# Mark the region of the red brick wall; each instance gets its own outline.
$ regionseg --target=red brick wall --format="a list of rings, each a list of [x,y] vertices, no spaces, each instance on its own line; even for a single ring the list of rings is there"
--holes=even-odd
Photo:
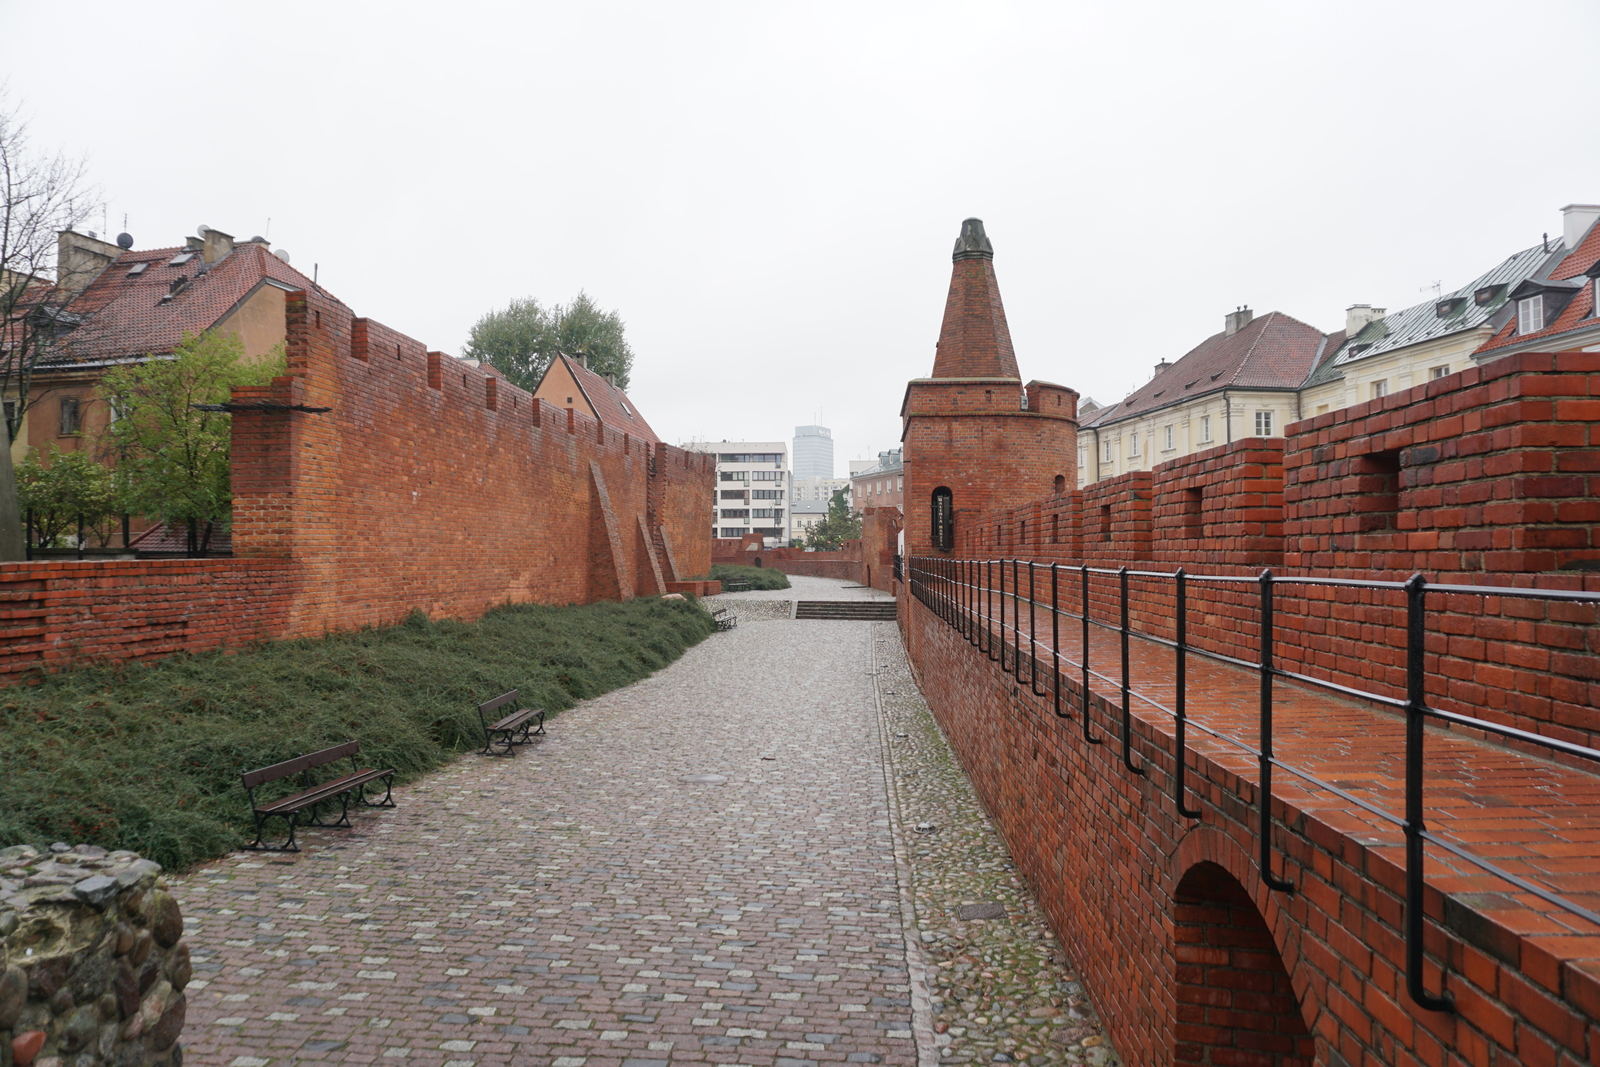
[[[0,662],[8,675],[86,655],[120,658],[393,623],[416,607],[432,615],[471,618],[504,601],[571,603],[660,591],[665,581],[707,572],[711,556],[702,507],[713,487],[712,457],[632,440],[587,416],[542,405],[486,368],[471,368],[371,320],[357,319],[325,293],[296,293],[287,300],[289,373],[266,388],[239,391],[236,400],[330,409],[320,413],[274,410],[235,414],[233,559],[169,562],[0,565],[0,591],[22,603],[43,602],[13,618],[43,619],[39,643]],[[184,620],[182,638],[117,639],[114,629],[137,631],[140,618]]]
[[[1317,1064],[1546,1064],[1576,1067],[1600,1047],[1600,976],[1557,960],[1486,911],[1446,924],[1444,898],[1429,890],[1426,987],[1440,988],[1439,960],[1447,961],[1458,1014],[1435,1014],[1412,1006],[1404,990],[1402,873],[1397,849],[1372,847],[1289,802],[1275,806],[1277,861],[1296,887],[1292,895],[1267,890],[1255,862],[1256,791],[1247,760],[1228,766],[1190,748],[1187,757],[1198,823],[1178,817],[1171,800],[1175,745],[1162,720],[1134,719],[1134,743],[1148,772],[1141,778],[1124,771],[1114,707],[1095,696],[1094,729],[1107,743],[1086,745],[1077,716],[1081,690],[1069,680],[1073,720],[1056,719],[1047,698],[1034,697],[913,597],[902,597],[901,622],[921,689],[1081,973],[1125,1063],[1292,1064],[1306,1053],[1301,1030],[1312,1035]]]

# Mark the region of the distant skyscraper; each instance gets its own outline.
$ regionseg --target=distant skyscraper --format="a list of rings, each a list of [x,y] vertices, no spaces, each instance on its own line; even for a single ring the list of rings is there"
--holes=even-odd
[[[812,478],[831,479],[834,475],[833,445],[830,428],[814,425],[796,427],[793,452],[793,477],[798,478]]]

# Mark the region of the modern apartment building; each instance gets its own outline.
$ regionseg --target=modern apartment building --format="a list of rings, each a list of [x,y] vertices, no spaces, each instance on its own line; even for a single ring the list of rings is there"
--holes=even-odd
[[[793,459],[793,478],[798,479],[831,479],[834,475],[834,456],[831,430],[827,427],[816,425],[795,427]]]
[[[834,494],[843,489],[849,502],[851,483],[848,478],[801,477],[797,472],[794,477],[791,489],[791,537],[797,541],[804,538],[811,527],[826,517]]]
[[[788,446],[783,442],[702,442],[683,443],[684,450],[716,454],[715,498],[711,503],[711,528],[713,538],[741,538],[750,533],[760,533],[768,547],[788,545],[790,536],[790,476],[788,468]]]

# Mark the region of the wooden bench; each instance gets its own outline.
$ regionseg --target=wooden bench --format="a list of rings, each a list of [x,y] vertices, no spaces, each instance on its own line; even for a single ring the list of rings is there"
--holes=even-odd
[[[359,741],[349,740],[339,745],[256,770],[243,772],[241,781],[250,799],[257,830],[256,842],[243,847],[254,850],[292,852],[300,851],[295,839],[297,825],[332,827],[349,827],[350,798],[353,794],[360,804],[371,807],[394,807],[391,785],[395,770],[362,769],[358,764]],[[274,801],[258,804],[254,796],[256,787],[300,774],[302,791]],[[288,839],[281,845],[267,845],[264,840],[264,832],[269,819],[282,817],[288,824]],[[350,760],[351,772],[319,783],[313,781],[312,771],[346,758]],[[342,813],[337,822],[329,823],[320,820],[319,806],[338,799]],[[378,780],[384,784],[385,794],[381,801],[368,800],[367,787]],[[309,811],[309,818],[301,822],[299,813]]]
[[[739,592],[748,591],[751,587],[749,581],[724,581],[721,586],[722,592]]]
[[[479,754],[501,756],[515,756],[515,745],[529,743],[531,736],[544,734],[545,709],[541,708],[524,708],[516,710],[491,723],[490,718],[506,706],[514,706],[519,698],[519,690],[513,690],[477,706],[486,741],[485,747]],[[536,718],[538,727],[530,733]]]
[[[721,607],[711,612],[716,633],[729,631],[736,627],[738,619],[737,615],[733,614],[729,608]]]

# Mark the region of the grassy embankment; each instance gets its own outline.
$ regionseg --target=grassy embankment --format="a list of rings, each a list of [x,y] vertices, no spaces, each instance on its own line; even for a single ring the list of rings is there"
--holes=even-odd
[[[748,582],[751,590],[779,590],[791,588],[790,583],[786,575],[772,567],[758,567],[721,564],[716,564],[711,567],[710,578],[724,582],[735,581]]]
[[[554,712],[644,677],[670,663],[712,631],[708,615],[690,601],[639,600],[561,608],[521,605],[498,608],[477,622],[431,621],[419,613],[397,626],[273,644],[237,654],[182,656],[143,665],[79,668],[44,677],[38,685],[0,689],[0,845],[61,841],[135,850],[170,867],[183,867],[225,853],[254,837],[240,773],[352,738],[361,741],[364,766],[396,767],[399,781],[415,776],[483,743],[475,704],[518,687],[524,706],[541,705]]]

